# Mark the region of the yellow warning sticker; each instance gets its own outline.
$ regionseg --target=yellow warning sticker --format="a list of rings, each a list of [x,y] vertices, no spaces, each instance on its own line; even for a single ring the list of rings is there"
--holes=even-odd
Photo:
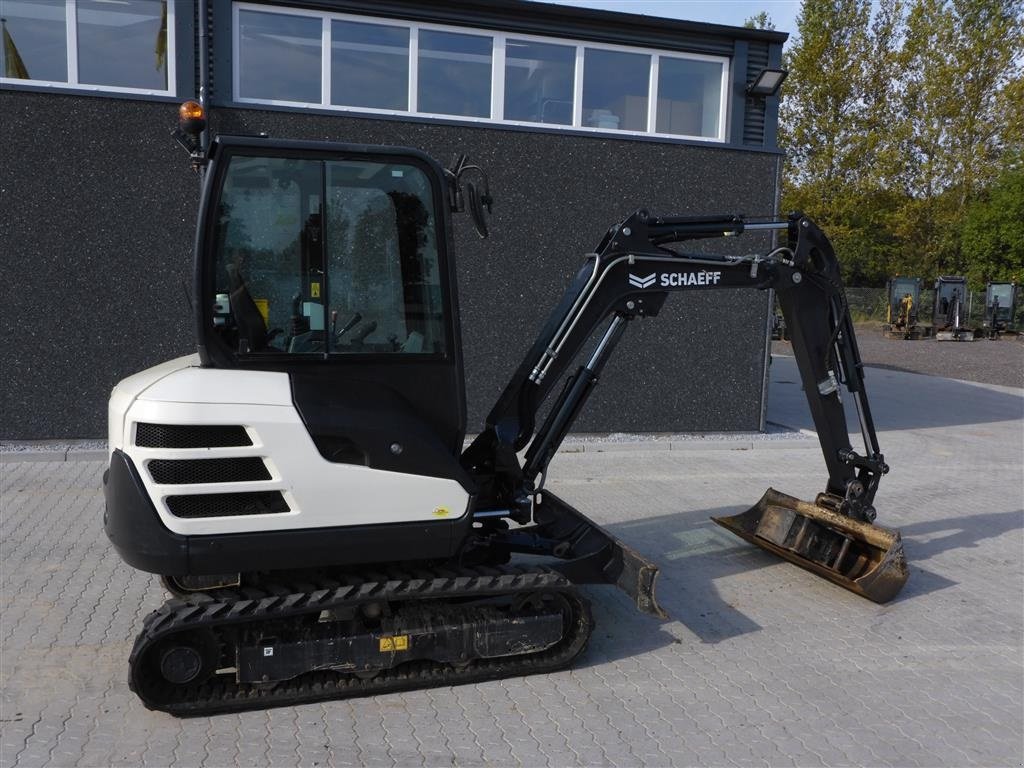
[[[433,510],[433,515],[437,517],[447,517],[450,513],[449,509],[445,507],[438,507]]]
[[[379,641],[380,652],[385,652],[404,651],[409,649],[409,636],[405,635],[400,635],[389,637],[381,637]]]
[[[320,298],[320,282],[312,282],[310,288],[311,298]]]
[[[264,322],[265,326],[269,327],[269,303],[268,299],[262,298],[254,298],[253,300]]]

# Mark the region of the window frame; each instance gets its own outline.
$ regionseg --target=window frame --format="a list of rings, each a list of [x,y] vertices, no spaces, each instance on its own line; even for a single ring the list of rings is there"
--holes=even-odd
[[[651,70],[651,82],[650,89],[652,102],[659,96],[658,88],[659,84],[660,60],[664,58],[723,63],[722,77],[720,82],[719,99],[718,140],[724,142],[728,140],[728,123],[731,117],[728,110],[731,76],[731,61],[725,57],[692,54],[683,56],[666,53],[655,58]],[[649,105],[648,121],[657,119],[657,107],[653,103]],[[675,136],[681,138],[693,138],[685,134],[673,134],[657,133],[661,136]],[[648,124],[656,127],[656,122]]]
[[[68,77],[66,81],[56,81],[14,78],[0,76],[0,84],[38,88],[65,89],[97,93],[129,94],[147,96],[175,97],[177,93],[177,81],[176,0],[166,0],[167,14],[167,36],[166,45],[167,89],[161,90],[86,83],[79,82],[78,69],[77,21],[78,13],[78,0],[65,0],[65,48],[67,56],[67,71]]]
[[[264,105],[303,110],[323,110],[355,114],[426,118],[447,121],[492,124],[619,137],[640,137],[701,142],[711,144],[728,144],[730,139],[732,58],[728,56],[615,44],[543,35],[523,34],[473,26],[459,26],[249,2],[235,1],[231,7],[231,65],[232,99],[235,104],[255,106]],[[317,18],[321,20],[321,99],[319,103],[247,97],[240,93],[240,35],[239,14],[241,10]],[[333,20],[406,28],[409,32],[408,110],[399,110],[339,105],[331,103],[331,24]],[[491,73],[491,110],[488,118],[420,112],[417,107],[419,30],[486,36],[492,38]],[[572,125],[504,119],[504,100],[506,43],[510,39],[575,48]],[[587,49],[644,54],[652,57],[649,70],[647,131],[638,131],[590,127],[582,124],[582,99],[585,51]],[[657,132],[658,71],[661,57],[718,63],[722,66],[717,136],[706,136]]]

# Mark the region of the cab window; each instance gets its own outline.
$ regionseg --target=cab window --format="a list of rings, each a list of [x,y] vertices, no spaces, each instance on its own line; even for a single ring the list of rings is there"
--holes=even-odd
[[[217,210],[212,301],[214,330],[235,353],[250,355],[446,354],[447,342],[436,221],[430,182],[425,172],[412,164],[359,160],[322,160],[232,155],[225,173]]]

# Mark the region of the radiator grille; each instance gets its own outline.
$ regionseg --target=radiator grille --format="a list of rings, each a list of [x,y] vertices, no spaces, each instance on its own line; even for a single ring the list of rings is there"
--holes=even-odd
[[[184,518],[198,518],[228,516],[241,516],[285,513],[291,511],[282,494],[278,491],[168,496],[166,502],[173,515]]]
[[[135,446],[152,448],[205,448],[250,446],[252,442],[243,426],[234,425],[172,425],[145,423],[140,422],[136,426]]]
[[[239,458],[197,459],[180,460],[160,459],[150,461],[148,468],[154,482],[161,484],[191,484],[240,482],[270,480],[271,476],[262,459],[257,457],[243,457]]]

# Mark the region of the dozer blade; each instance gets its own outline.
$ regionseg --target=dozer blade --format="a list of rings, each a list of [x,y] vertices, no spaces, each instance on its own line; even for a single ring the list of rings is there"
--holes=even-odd
[[[908,570],[899,531],[856,520],[819,505],[799,500],[770,488],[752,508],[736,516],[712,518],[715,522],[746,540],[797,565],[877,603],[887,602],[899,592],[907,580]]]
[[[655,594],[655,585],[659,571],[658,567],[551,492],[544,490],[540,494],[534,514],[538,524],[530,529],[543,537],[565,542],[568,546],[565,555],[567,559],[547,564],[553,569],[561,573],[577,584],[610,584],[617,587],[630,597],[639,611],[660,618],[669,618],[658,603]]]

